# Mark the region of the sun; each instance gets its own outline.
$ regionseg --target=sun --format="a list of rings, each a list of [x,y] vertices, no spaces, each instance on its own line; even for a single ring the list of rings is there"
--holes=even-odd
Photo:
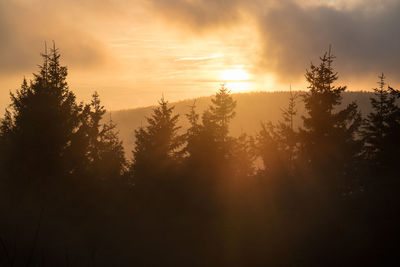
[[[233,92],[242,92],[251,90],[251,83],[249,82],[250,78],[250,76],[247,71],[240,66],[240,67],[232,69],[228,69],[221,71],[220,76],[221,81],[225,84],[226,87]]]
[[[221,71],[221,75],[220,76],[222,81],[226,82],[233,81],[241,81],[248,80],[250,76],[247,72],[247,71],[241,68],[237,68],[233,69],[229,69]]]

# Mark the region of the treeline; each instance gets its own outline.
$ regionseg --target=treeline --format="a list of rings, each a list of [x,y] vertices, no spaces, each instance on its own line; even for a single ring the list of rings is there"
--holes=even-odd
[[[126,156],[112,119],[103,124],[105,111],[96,92],[89,104],[79,103],[67,83],[67,68],[61,65],[59,51],[54,47],[44,57],[38,71],[29,82],[24,79],[20,89],[11,94],[11,103],[1,121],[0,136],[0,266],[7,266],[96,266],[168,265],[189,266],[231,266],[286,265],[300,266],[327,265],[383,264],[396,259],[397,241],[395,234],[399,221],[399,191],[398,158],[400,151],[400,91],[386,85],[385,76],[380,74],[378,85],[371,100],[372,112],[363,118],[355,101],[342,109],[338,108],[347,87],[335,85],[338,77],[332,66],[334,58],[330,51],[322,56],[318,65],[311,64],[305,75],[308,85],[307,94],[291,93],[279,123],[263,122],[257,135],[232,137],[229,132],[229,124],[234,117],[236,104],[227,87],[221,86],[208,109],[201,114],[197,113],[195,101],[183,118],[174,113],[174,109],[163,97],[144,124],[134,132],[135,141],[133,153]],[[303,101],[306,111],[301,128],[294,125],[299,101]],[[178,120],[186,119],[190,126],[183,134],[179,129]]]
[[[282,108],[287,106],[291,93],[288,86],[287,91],[267,91],[253,92],[231,93],[233,100],[237,102],[235,109],[236,115],[231,121],[229,127],[229,134],[234,137],[239,137],[243,132],[255,136],[260,130],[260,123],[270,121],[275,124],[282,120]],[[151,115],[158,102],[151,106],[141,107],[129,109],[108,111],[104,116],[104,121],[107,121],[112,115],[112,120],[117,126],[116,128],[119,134],[120,140],[123,141],[124,150],[131,156],[130,152],[134,150],[134,138],[133,131],[145,123],[144,118]],[[174,102],[169,102],[169,106],[174,106],[174,114],[181,114],[177,126],[181,127],[178,133],[182,134],[190,127],[190,123],[186,118],[184,114],[188,113],[190,107],[195,101],[197,113],[202,114],[209,106],[214,95],[200,97]],[[372,90],[368,91],[350,91],[346,90],[342,95],[341,105],[336,106],[337,110],[342,109],[352,102],[356,101],[359,109],[364,117],[372,111],[370,102],[370,98],[374,96]],[[294,126],[296,129],[303,124],[301,116],[306,115],[304,104],[299,97],[296,102],[296,109],[297,113],[294,119]],[[296,94],[300,95],[306,92],[306,86],[300,91],[293,90],[292,94]],[[371,88],[375,85],[371,82]]]

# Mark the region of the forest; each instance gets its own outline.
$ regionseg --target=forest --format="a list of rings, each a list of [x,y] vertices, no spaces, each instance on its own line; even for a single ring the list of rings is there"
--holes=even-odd
[[[286,91],[254,91],[235,93],[231,93],[232,98],[236,102],[235,111],[236,113],[230,122],[229,127],[230,136],[238,137],[244,132],[249,135],[255,135],[259,132],[261,122],[267,122],[278,123],[282,118],[282,108],[286,107],[291,94],[297,94],[296,101],[296,114],[293,118],[293,126],[297,128],[302,125],[302,116],[307,115],[304,105],[299,96],[307,91],[291,90],[289,85]],[[107,122],[111,117],[116,126],[120,139],[123,143],[124,150],[128,152],[134,150],[135,136],[131,133],[145,123],[145,117],[151,116],[155,105],[118,110],[108,110],[103,117],[103,121]],[[374,96],[372,90],[369,91],[343,91],[341,103],[334,108],[334,110],[339,110],[345,107],[355,100],[362,115],[370,113],[372,109],[370,102],[370,98]],[[211,99],[215,96],[212,95],[208,96],[185,99],[175,102],[169,102],[169,105],[174,106],[174,114],[185,114],[189,111],[191,106],[195,103],[196,111],[201,114],[212,104]],[[184,118],[177,121],[177,125],[179,128],[178,133],[183,134],[190,126],[190,122]],[[218,83],[216,85],[218,89]]]
[[[24,79],[19,89],[10,94],[10,103],[1,119],[0,134],[0,266],[355,266],[359,265],[398,266],[398,237],[396,233],[400,222],[399,179],[398,169],[400,150],[400,90],[389,85],[383,73],[377,77],[377,86],[369,96],[368,113],[361,113],[357,99],[344,105],[343,98],[347,88],[338,82],[339,76],[333,65],[335,57],[330,51],[323,54],[317,64],[311,63],[304,76],[308,85],[305,92],[290,91],[285,106],[279,108],[280,120],[262,122],[255,133],[247,133],[245,128],[239,135],[232,135],[230,125],[236,114],[237,102],[225,84],[218,88],[209,105],[200,112],[195,100],[182,115],[163,97],[131,134],[134,143],[124,146],[120,138],[115,122],[107,116],[98,94],[94,92],[90,103],[79,102],[67,83],[68,69],[62,64],[59,50],[55,46],[43,54],[41,64],[31,80]],[[132,151],[125,151],[124,147],[133,147]]]

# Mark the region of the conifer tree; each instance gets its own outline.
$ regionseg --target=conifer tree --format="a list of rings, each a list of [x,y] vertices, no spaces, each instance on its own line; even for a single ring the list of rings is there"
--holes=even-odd
[[[232,152],[234,139],[229,136],[229,123],[234,118],[235,114],[236,101],[234,101],[228,89],[222,84],[219,90],[211,100],[211,104],[208,108],[202,115],[202,122],[200,126],[198,123],[192,125],[192,129],[196,129],[197,133],[196,135],[192,136],[192,140],[188,142],[188,147],[193,146],[197,147],[190,152],[190,157],[198,159],[198,163],[203,170],[207,166],[211,173],[217,174],[218,169],[223,169],[224,167],[232,157]]]
[[[394,164],[396,156],[399,151],[399,147],[398,134],[400,134],[400,109],[396,102],[396,91],[390,87],[386,87],[385,78],[383,72],[379,77],[379,87],[374,89],[375,98],[369,98],[372,106],[372,112],[368,116],[365,121],[362,132],[364,144],[364,155],[367,160],[369,160],[370,164],[380,169],[386,169]]]
[[[102,179],[111,179],[119,178],[125,172],[127,163],[125,158],[123,146],[118,136],[118,132],[116,130],[116,123],[115,125],[111,119],[108,123],[104,123],[101,130],[99,134],[98,147],[99,155],[98,160],[94,162],[95,169],[96,171]]]
[[[236,113],[235,111],[236,103],[233,99],[227,87],[223,84],[215,96],[215,98],[211,99],[212,103],[209,107],[208,111],[203,116],[203,123],[205,127],[215,128],[216,138],[216,142],[223,142],[227,141],[229,132],[229,124],[231,120],[235,117]]]
[[[186,154],[186,155],[190,160],[193,163],[200,159],[195,158],[199,156],[198,153],[197,153],[204,144],[201,143],[200,132],[201,134],[202,126],[199,121],[200,117],[200,116],[196,111],[196,105],[195,100],[193,104],[193,105],[189,106],[190,110],[188,114],[185,114],[190,126],[189,127],[185,135],[184,135],[186,143],[184,150]]]
[[[256,145],[257,149],[257,153],[261,158],[264,164],[265,171],[270,173],[272,172],[283,171],[283,169],[292,169],[296,152],[297,152],[298,134],[294,129],[294,118],[297,114],[296,105],[297,94],[292,92],[291,87],[288,106],[287,108],[282,108],[282,113],[283,121],[279,121],[276,125],[271,122],[261,124],[261,129],[257,136],[257,141]]]
[[[163,97],[159,102],[158,107],[153,110],[153,114],[147,118],[148,125],[135,130],[135,149],[133,152],[134,159],[132,169],[134,177],[138,179],[145,177],[151,177],[167,175],[170,171],[174,171],[177,167],[181,160],[182,154],[183,136],[178,134],[179,127],[177,125],[179,115],[173,115],[173,111],[174,107],[168,107],[168,103]]]
[[[234,159],[234,151],[239,147],[235,143],[235,139],[229,136],[229,123],[234,118],[235,114],[236,101],[234,101],[228,89],[223,84],[212,100],[211,98],[211,104],[206,111],[203,112],[200,123],[200,116],[195,111],[195,105],[190,107],[190,111],[186,116],[189,121],[190,126],[185,136],[186,142],[185,150],[186,154],[186,161],[191,168],[195,168],[199,176],[206,177],[217,176],[223,172]]]
[[[256,156],[254,149],[255,145],[255,141],[253,137],[246,134],[242,133],[239,137],[234,139],[232,153],[231,157],[232,159],[232,165],[234,173],[237,177],[244,178],[249,177],[255,173],[254,161]]]
[[[236,103],[233,99],[227,87],[223,84],[219,90],[216,94],[214,98],[211,99],[212,103],[207,110],[203,113],[202,120],[204,141],[209,143],[215,149],[214,153],[217,158],[220,157],[222,161],[222,159],[227,159],[231,148],[233,139],[229,137],[229,124],[231,120],[235,117],[236,113],[235,111]]]
[[[116,126],[111,119],[111,113],[110,115],[110,119],[108,123],[102,123],[103,117],[106,111],[102,105],[99,96],[97,92],[95,92],[92,97],[87,125],[88,137],[88,153],[87,157],[89,161],[89,165],[93,174],[99,178],[103,179],[112,178],[117,178],[124,172],[126,165],[122,143],[119,139],[118,134],[116,130]]]
[[[11,103],[9,112],[6,116],[6,122],[8,130],[2,130],[3,134],[7,131],[13,146],[12,158],[9,158],[15,174],[21,177],[33,177],[42,178],[51,176],[55,177],[61,173],[71,173],[74,169],[66,163],[68,149],[71,145],[71,141],[80,124],[79,115],[82,107],[76,103],[75,96],[69,89],[66,81],[67,73],[67,68],[60,65],[60,55],[54,44],[49,54],[42,54],[43,64],[39,66],[39,73],[34,74],[34,79],[29,83],[24,79],[20,89],[15,93],[11,93]]]
[[[257,136],[257,142],[256,144],[257,154],[261,159],[263,163],[265,173],[272,174],[270,173],[276,174],[277,170],[279,170],[282,166],[282,152],[280,149],[280,144],[281,146],[279,135],[277,131],[277,127],[271,122],[261,123],[261,129]]]
[[[355,140],[356,135],[361,122],[361,117],[356,103],[349,104],[345,109],[337,111],[338,107],[341,103],[342,98],[341,94],[346,90],[346,86],[335,86],[334,83],[338,78],[338,74],[334,72],[332,65],[334,57],[329,48],[329,52],[324,54],[320,59],[320,63],[317,67],[312,63],[309,71],[308,69],[305,76],[308,83],[308,87],[310,91],[303,96],[307,115],[303,117],[304,128],[301,129],[302,145],[302,154],[304,162],[314,171],[335,177],[344,175],[350,170],[359,151],[359,145]]]
[[[7,174],[9,172],[5,169],[9,168],[10,164],[9,159],[14,157],[12,154],[14,150],[12,148],[11,138],[12,134],[13,127],[13,121],[11,115],[11,113],[6,109],[5,113],[4,118],[1,119],[0,124],[0,176],[4,178]]]
[[[295,156],[296,150],[296,145],[298,141],[298,135],[294,128],[294,118],[297,114],[296,105],[296,101],[298,97],[298,94],[292,92],[291,87],[290,88],[290,95],[289,100],[288,107],[282,109],[283,122],[279,122],[277,129],[280,139],[281,145],[281,149],[284,155],[285,162],[292,168],[293,166],[293,161]]]

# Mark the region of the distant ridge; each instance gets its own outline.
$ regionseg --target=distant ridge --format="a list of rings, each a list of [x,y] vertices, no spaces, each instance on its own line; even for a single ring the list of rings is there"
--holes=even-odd
[[[284,91],[280,92],[260,92],[238,93],[232,94],[233,98],[237,101],[236,116],[233,120],[230,126],[231,135],[236,136],[245,133],[252,135],[256,134],[260,129],[260,123],[268,121],[276,122],[282,119],[282,113],[281,109],[287,106],[288,102],[289,92]],[[112,118],[119,131],[120,137],[124,144],[126,156],[130,159],[134,146],[134,130],[138,128],[142,125],[146,126],[146,116],[151,115],[152,110],[157,103],[152,106],[114,111],[112,111]],[[212,96],[184,100],[176,102],[172,102],[169,104],[175,106],[175,114],[180,114],[179,123],[183,130],[187,129],[188,123],[185,114],[189,112],[189,108],[196,100],[197,111],[200,115],[210,105]],[[354,101],[356,101],[363,115],[368,114],[371,108],[369,98],[374,96],[372,92],[357,92],[344,92],[341,108]],[[300,96],[297,102],[297,107],[298,113],[295,119],[295,124],[300,127],[302,122],[301,116],[305,114],[304,106]],[[303,92],[296,92],[299,94],[305,93]],[[105,118],[110,118],[106,115]]]

